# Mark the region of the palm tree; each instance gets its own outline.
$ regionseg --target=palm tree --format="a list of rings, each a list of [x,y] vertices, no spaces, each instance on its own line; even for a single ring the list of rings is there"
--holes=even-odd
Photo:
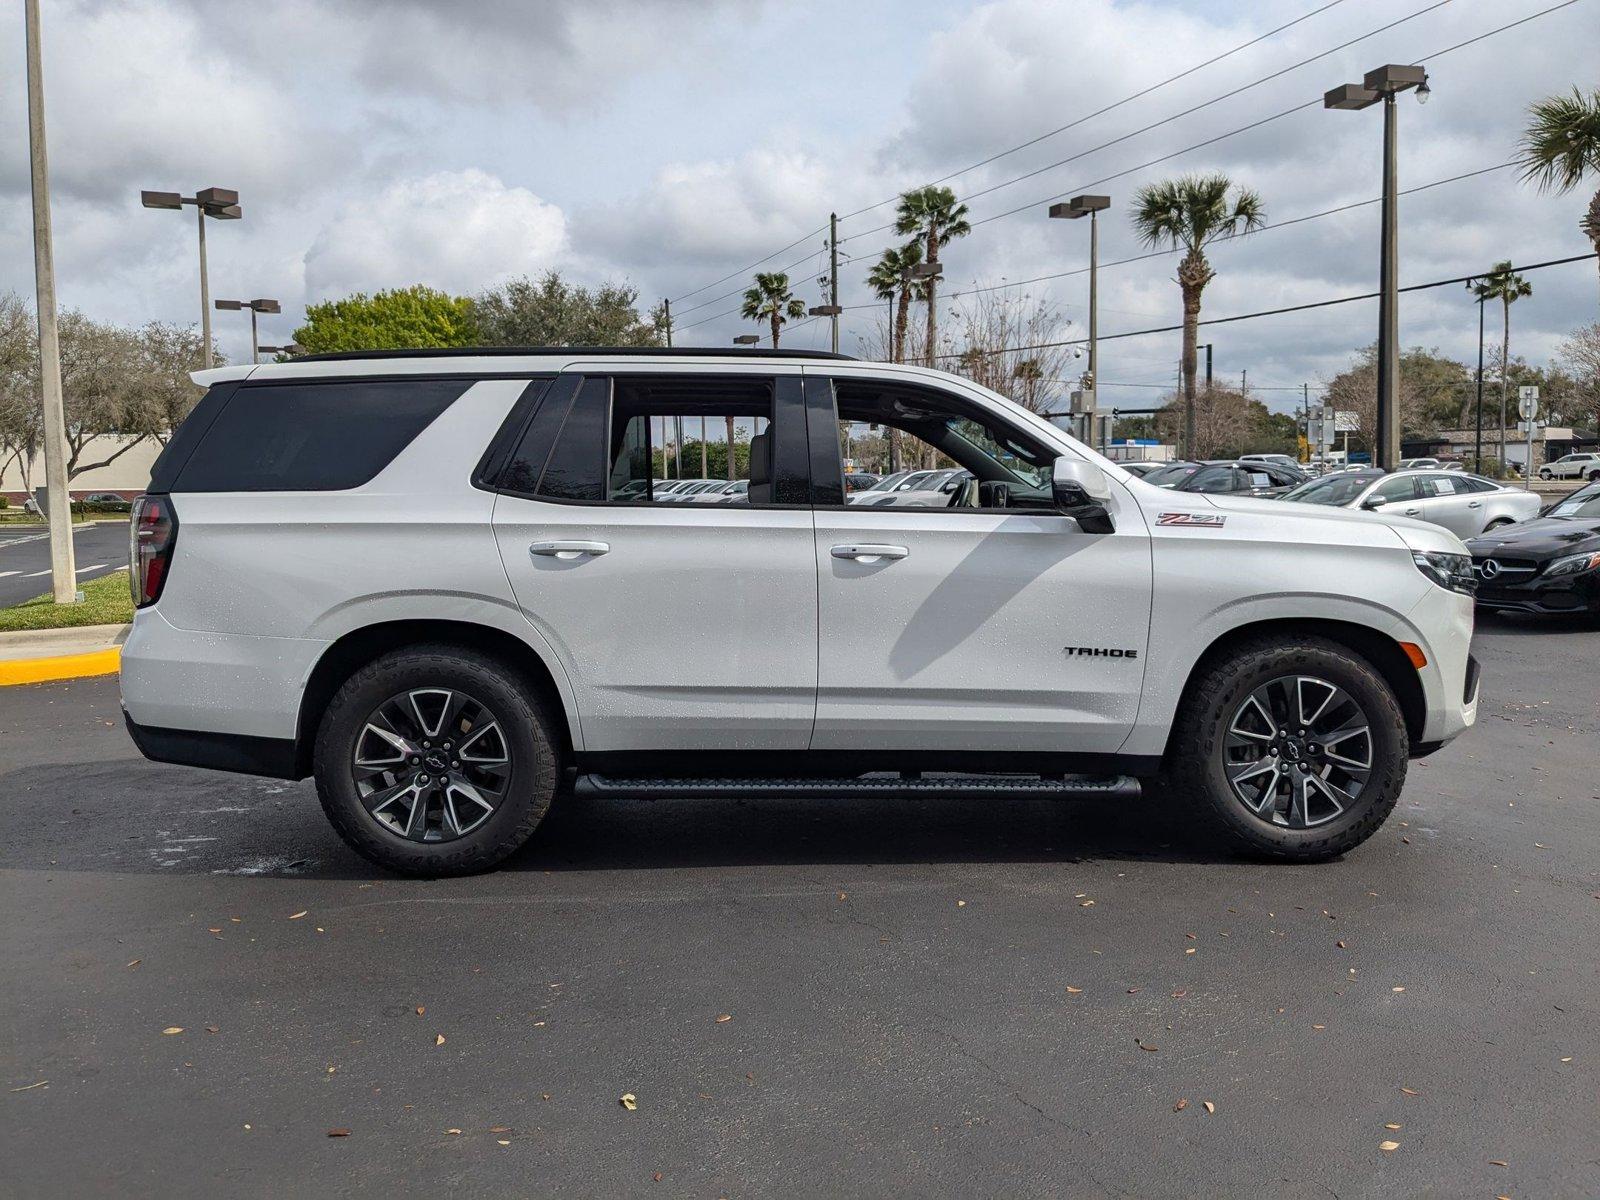
[[[1505,435],[1507,416],[1507,397],[1509,366],[1509,313],[1511,304],[1520,298],[1531,295],[1531,285],[1522,277],[1513,273],[1511,260],[1495,263],[1490,273],[1473,285],[1473,294],[1481,300],[1499,299],[1503,306],[1503,336],[1500,363],[1500,384],[1499,459],[1503,467],[1505,461]]]
[[[895,302],[891,323],[892,362],[904,362],[906,328],[911,299],[925,299],[925,288],[922,284],[909,279],[905,273],[923,261],[922,241],[915,240],[900,247],[887,248],[869,273],[866,281],[880,299]]]
[[[744,293],[741,315],[745,319],[770,322],[773,349],[778,348],[781,326],[788,320],[803,317],[806,312],[805,304],[791,292],[787,274],[780,272],[765,273],[759,272],[754,276],[754,285]]]
[[[1600,88],[1586,96],[1575,86],[1571,95],[1552,96],[1530,106],[1528,122],[1519,145],[1518,159],[1524,181],[1534,182],[1542,191],[1567,192],[1579,186],[1586,177],[1600,175]],[[1596,191],[1578,225],[1600,254],[1600,190]]]
[[[1165,244],[1186,250],[1177,272],[1184,310],[1182,357],[1185,438],[1184,452],[1192,455],[1195,438],[1195,389],[1197,332],[1203,289],[1216,275],[1203,250],[1209,243],[1262,227],[1265,215],[1261,197],[1254,190],[1235,186],[1224,173],[1190,175],[1145,186],[1135,195],[1132,220],[1137,235],[1152,248]]]
[[[963,237],[971,233],[967,206],[957,203],[953,189],[934,185],[903,193],[897,211],[895,231],[900,236],[911,235],[923,239],[925,263],[935,270],[925,278],[924,296],[927,306],[927,323],[925,333],[925,361],[930,368],[934,362],[936,339],[936,281],[940,247],[956,238]]]

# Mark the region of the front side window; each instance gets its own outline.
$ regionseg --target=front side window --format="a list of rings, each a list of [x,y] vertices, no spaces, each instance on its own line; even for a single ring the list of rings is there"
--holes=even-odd
[[[1373,496],[1382,497],[1386,502],[1407,501],[1415,499],[1415,483],[1414,478],[1408,476],[1386,480],[1374,490]]]
[[[832,385],[839,457],[890,474],[879,486],[849,496],[851,507],[940,508],[988,511],[1020,508],[1054,511],[1051,477],[1056,452],[997,416],[952,394],[893,382],[835,379]]]

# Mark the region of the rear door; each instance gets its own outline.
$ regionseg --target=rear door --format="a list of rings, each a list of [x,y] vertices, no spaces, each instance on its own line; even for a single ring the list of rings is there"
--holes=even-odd
[[[796,369],[642,371],[627,364],[560,375],[517,436],[517,448],[496,479],[495,537],[518,604],[554,648],[575,692],[586,751],[605,753],[703,749],[796,750],[809,743],[815,709],[817,600],[800,375]],[[701,464],[703,449],[709,474],[734,477],[749,482],[748,493],[727,504],[665,503],[646,482],[667,474],[667,461]]]
[[[1462,537],[1474,536],[1483,529],[1483,497],[1475,493],[1470,484],[1464,477],[1455,477],[1441,471],[1417,477],[1425,519],[1441,526]]]
[[[1137,712],[1149,626],[1151,595],[1150,539],[1140,514],[1127,504],[1113,534],[1088,534],[1050,503],[1049,473],[1056,449],[960,392],[841,371],[807,374],[806,391],[811,435],[819,606],[819,691],[814,750],[1112,753],[1124,743]],[[858,451],[876,435],[886,454],[889,430],[899,430],[900,445],[977,476],[966,486],[941,496],[941,507],[845,505],[840,481],[842,418]]]

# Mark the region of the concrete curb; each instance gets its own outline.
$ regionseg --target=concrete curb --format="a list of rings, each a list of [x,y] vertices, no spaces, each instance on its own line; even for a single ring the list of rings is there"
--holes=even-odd
[[[120,668],[120,647],[131,627],[127,625],[101,625],[0,634],[0,687],[116,674]]]

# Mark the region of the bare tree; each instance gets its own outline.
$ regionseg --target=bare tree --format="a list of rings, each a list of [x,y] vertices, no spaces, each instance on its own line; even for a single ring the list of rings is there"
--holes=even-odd
[[[1600,433],[1600,321],[1579,328],[1562,343],[1558,353],[1559,364],[1575,379],[1574,421],[1587,426],[1590,431]]]
[[[1066,411],[1066,396],[1077,381],[1071,377],[1075,360],[1074,347],[1060,344],[1069,339],[1071,322],[1047,301],[1029,295],[1001,290],[973,290],[960,297],[960,303],[946,315],[953,319],[954,331],[946,336],[943,349],[946,356],[939,365],[1003,395],[1031,411]]]

